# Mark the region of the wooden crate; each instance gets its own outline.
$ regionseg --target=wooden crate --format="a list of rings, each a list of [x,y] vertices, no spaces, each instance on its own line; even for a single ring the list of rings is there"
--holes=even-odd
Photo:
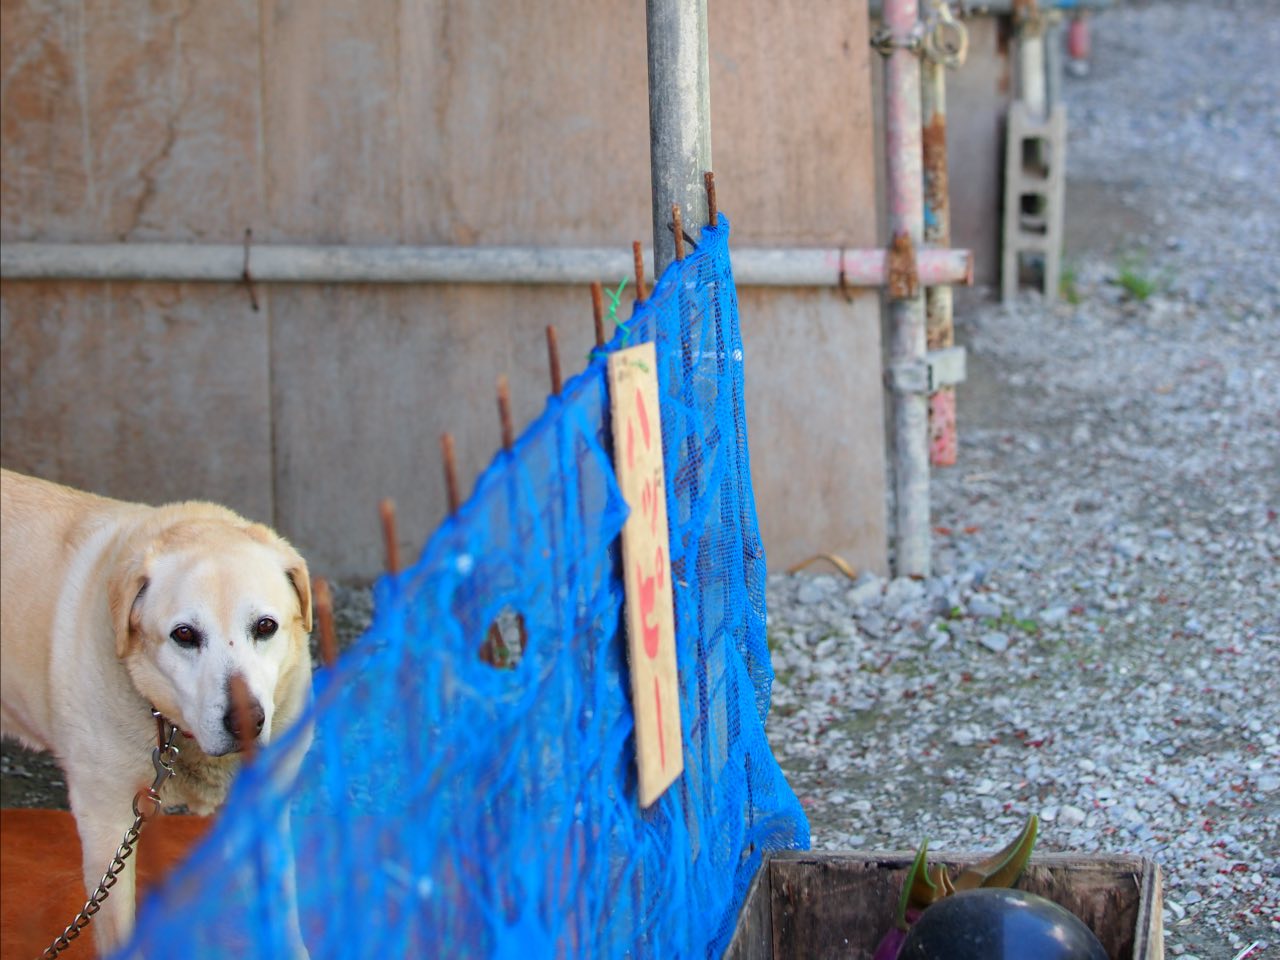
[[[856,960],[870,958],[880,938],[891,925],[905,874],[913,859],[912,853],[885,854],[856,851],[836,853],[790,852],[773,855],[761,866],[748,892],[732,940],[724,955],[727,960],[785,960],[792,958]],[[1163,960],[1161,879],[1158,866],[1146,858],[1044,854],[1033,856],[1016,887],[1054,900],[1082,919],[1098,936],[1112,960]],[[983,859],[983,854],[939,854],[928,859],[953,869]]]

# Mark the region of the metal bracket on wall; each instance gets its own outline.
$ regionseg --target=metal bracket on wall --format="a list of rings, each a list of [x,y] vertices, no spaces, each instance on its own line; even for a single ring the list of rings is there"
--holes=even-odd
[[[928,352],[924,362],[891,364],[885,371],[886,385],[891,391],[905,393],[930,394],[945,386],[953,386],[965,381],[967,374],[967,356],[964,346],[955,346]]]

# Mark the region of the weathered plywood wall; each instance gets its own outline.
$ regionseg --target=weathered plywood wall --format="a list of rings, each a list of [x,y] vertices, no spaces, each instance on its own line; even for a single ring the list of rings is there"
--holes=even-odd
[[[619,0],[565,3],[231,0],[205,4],[134,0],[16,1],[2,6],[2,240],[238,242],[250,227],[256,243],[629,245],[650,230],[644,7]],[[213,498],[281,527],[325,574],[368,576],[380,563],[376,499],[394,496],[409,556],[445,512],[436,441],[444,429],[456,434],[464,483],[469,483],[498,446],[493,380],[508,372],[519,423],[536,416],[547,390],[541,330],[558,324],[567,370],[578,370],[591,341],[587,291],[563,288],[383,286],[257,286],[255,306],[243,285],[5,282],[0,293],[3,464],[130,499]],[[736,245],[874,245],[874,158],[866,15],[861,1],[711,4],[713,146],[721,206],[734,221]],[[752,454],[763,532],[774,568],[819,551],[839,551],[859,566],[884,569],[884,467],[877,297],[866,293],[847,303],[832,290],[743,291]]]

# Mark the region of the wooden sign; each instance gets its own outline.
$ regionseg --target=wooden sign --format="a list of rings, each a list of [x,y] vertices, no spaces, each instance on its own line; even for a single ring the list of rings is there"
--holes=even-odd
[[[641,807],[647,807],[657,800],[683,770],[682,742],[665,485],[655,347],[651,342],[610,354],[608,365],[615,467],[622,494],[631,510],[622,532],[622,554],[625,574],[626,618]]]

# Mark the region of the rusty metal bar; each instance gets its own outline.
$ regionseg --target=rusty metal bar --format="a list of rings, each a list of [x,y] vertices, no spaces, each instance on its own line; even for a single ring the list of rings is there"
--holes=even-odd
[[[457,475],[456,456],[454,439],[450,433],[446,432],[441,435],[440,443],[445,480],[448,511],[450,516],[456,515],[461,504],[460,489]]]
[[[950,245],[950,223],[945,80],[946,67],[926,57],[922,65],[922,138],[925,212],[924,235],[926,244],[944,249]],[[928,405],[930,463],[934,466],[953,466],[957,460],[956,394],[954,386],[945,386],[930,395]],[[949,285],[929,286],[926,291],[926,344],[930,352],[954,346],[953,295]]]
[[[504,375],[499,375],[497,382],[497,402],[501,428],[503,449],[508,452],[512,451],[515,436],[510,406],[510,394],[508,378]]]
[[[389,498],[383,498],[379,503],[379,511],[384,540],[386,572],[394,577],[400,570],[399,548],[395,505],[393,500]]]
[[[606,340],[604,326],[603,287],[599,281],[593,281],[590,288],[592,300],[594,333],[597,348],[604,347]]]
[[[557,332],[554,325],[547,325],[545,330],[550,375],[551,391],[553,395],[560,395],[563,387]]]
[[[889,301],[890,322],[889,369],[893,416],[892,458],[895,486],[895,573],[900,576],[927,576],[930,571],[929,472],[928,455],[927,386],[921,391],[921,380],[927,385],[926,335],[923,298],[918,295]],[[884,0],[883,25],[896,43],[886,57],[885,88],[885,130],[887,161],[887,204],[890,236],[906,233],[916,250],[923,242],[923,193],[920,61],[908,46],[919,19],[918,0]]]
[[[639,301],[646,299],[645,261],[640,241],[633,241],[633,263],[636,288],[635,299]]]
[[[678,205],[691,223],[707,223],[707,199],[702,175],[713,168],[711,157],[707,0],[646,0],[652,199],[655,277],[659,277],[675,257],[675,236],[667,227],[672,205]]]
[[[314,580],[313,589],[316,622],[319,636],[319,647],[323,664],[332,670],[337,660],[337,644],[333,621],[333,605],[330,587],[326,579],[318,577]]]

